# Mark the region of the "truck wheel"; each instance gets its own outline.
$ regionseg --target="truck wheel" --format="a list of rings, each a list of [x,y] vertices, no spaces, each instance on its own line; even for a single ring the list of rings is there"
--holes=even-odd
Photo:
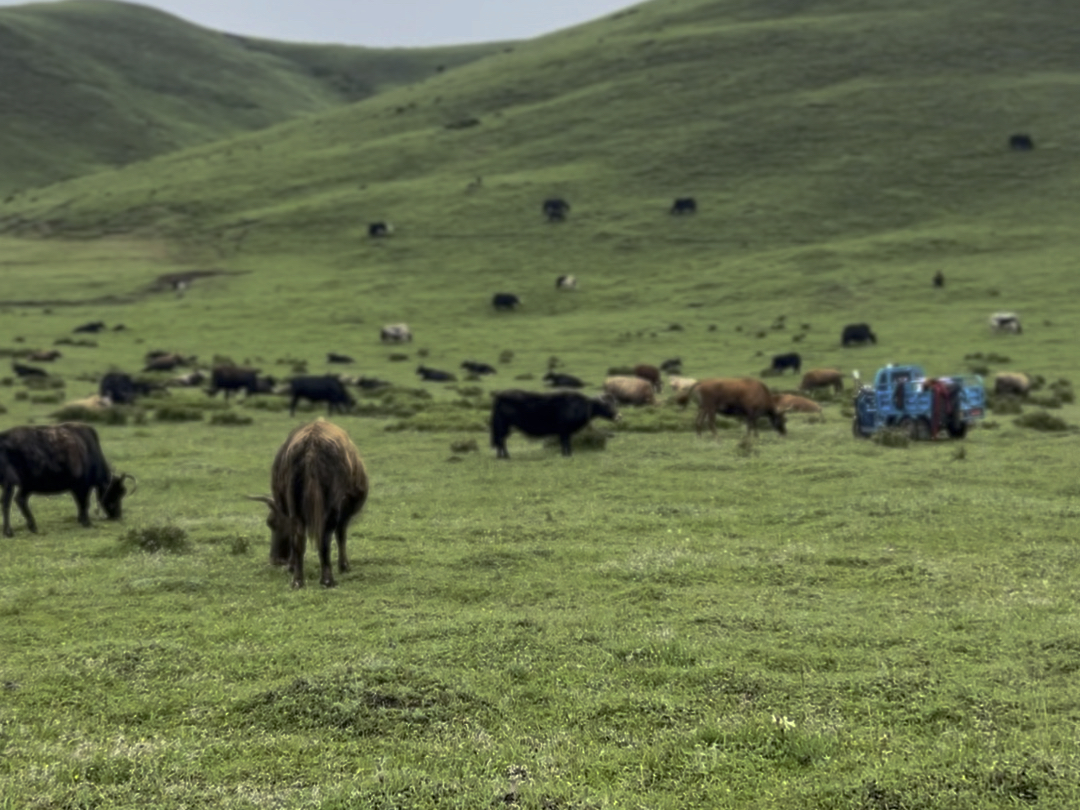
[[[947,432],[950,437],[956,439],[963,439],[966,435],[968,425],[964,422],[958,422],[954,424],[953,423],[947,424]]]
[[[914,423],[914,433],[913,438],[917,441],[929,441],[933,438],[930,423],[924,418],[917,418]]]
[[[901,431],[911,440],[917,440],[916,425],[915,421],[909,417],[903,417],[897,424],[897,429]]]

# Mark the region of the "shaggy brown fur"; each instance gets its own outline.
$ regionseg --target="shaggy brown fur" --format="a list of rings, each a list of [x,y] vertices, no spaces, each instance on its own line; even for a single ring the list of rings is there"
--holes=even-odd
[[[801,413],[821,413],[822,409],[820,405],[806,398],[790,394],[778,394],[774,398],[777,409],[780,413],[794,412]]]
[[[745,418],[747,426],[747,436],[752,432],[757,433],[756,420],[763,416],[768,417],[773,428],[782,435],[786,434],[785,416],[777,409],[770,391],[761,381],[751,378],[715,378],[702,381],[692,388],[691,396],[700,407],[694,424],[699,437],[707,425],[713,436],[717,436],[715,421],[717,413]]]
[[[13,497],[31,532],[37,532],[37,526],[28,504],[29,495],[36,493],[49,494],[70,491],[77,504],[79,524],[91,526],[88,511],[90,493],[95,490],[99,504],[109,519],[119,519],[122,514],[122,499],[127,493],[124,482],[128,475],[113,476],[104,457],[97,432],[89,425],[73,422],[47,426],[16,427],[0,433],[0,484],[3,488],[2,500],[3,534],[8,537],[13,536],[10,520],[10,507]]]
[[[369,490],[369,479],[357,449],[344,430],[320,418],[291,432],[274,459],[271,474],[272,498],[251,496],[267,504],[270,510],[266,524],[271,528],[271,563],[289,565],[293,575],[292,586],[297,589],[304,586],[304,556],[308,535],[317,542],[321,566],[321,585],[334,587],[330,557],[331,534],[337,537],[339,572],[350,570],[346,549],[346,535],[349,523],[365,504]]]
[[[638,364],[633,367],[633,372],[636,377],[649,381],[656,393],[662,392],[662,383],[661,372],[659,368],[655,366],[646,364]]]
[[[823,388],[832,387],[837,394],[843,390],[843,374],[839,371],[832,369],[812,369],[804,374],[800,384],[800,390],[807,391]]]

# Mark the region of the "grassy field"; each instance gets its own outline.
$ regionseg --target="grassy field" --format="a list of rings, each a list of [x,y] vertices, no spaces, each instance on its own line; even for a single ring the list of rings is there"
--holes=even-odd
[[[670,403],[634,410],[571,458],[515,434],[504,462],[487,445],[488,392],[509,387],[535,388],[552,365],[598,386],[610,368],[680,357],[691,377],[758,374],[776,353],[799,350],[805,365],[871,373],[885,363],[921,362],[931,374],[1012,369],[1077,382],[1076,161],[1071,140],[1077,10],[1060,2],[1008,3],[751,3],[672,0],[529,43],[343,109],[75,181],[13,195],[0,209],[0,357],[57,345],[56,389],[0,380],[0,426],[50,422],[62,402],[92,393],[106,370],[137,371],[154,348],[254,364],[276,377],[339,370],[390,380],[390,393],[362,396],[356,413],[339,417],[368,463],[373,493],[349,543],[353,567],[331,591],[316,586],[292,592],[286,572],[269,566],[265,508],[243,496],[268,493],[270,460],[291,428],[321,412],[310,408],[292,418],[276,396],[228,404],[177,389],[98,429],[109,460],[140,480],[121,523],[79,528],[70,498],[32,498],[41,533],[33,537],[15,515],[16,537],[0,545],[0,808],[255,807],[381,808],[826,808],[862,810],[1070,807],[1080,803],[1078,580],[1078,404],[1049,409],[1068,429],[1042,433],[998,411],[963,441],[890,446],[851,438],[849,394],[747,445],[732,425],[715,441],[693,436],[693,414]],[[456,371],[466,358],[497,365],[497,376],[440,387],[416,382],[417,364]],[[986,318],[997,309],[1021,313],[1022,336],[990,335]],[[841,349],[842,326],[871,322],[878,345]],[[413,326],[413,344],[381,346],[378,327],[401,320]],[[553,193],[572,202],[567,223],[544,223],[539,203]],[[212,270],[179,296],[161,275]],[[1038,148],[1022,155],[1004,148],[1010,132],[1030,131]],[[524,298],[517,312],[493,312],[491,294],[506,291]],[[672,197],[695,195],[700,214],[668,217]],[[397,226],[389,239],[368,239],[366,224],[386,218]],[[561,273],[579,276],[578,291],[555,290]],[[110,327],[96,336],[71,331],[96,319]],[[350,367],[327,365],[329,351],[355,356]]]

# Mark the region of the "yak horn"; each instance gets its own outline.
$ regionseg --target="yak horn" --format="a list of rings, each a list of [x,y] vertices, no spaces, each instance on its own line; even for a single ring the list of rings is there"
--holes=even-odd
[[[125,479],[131,479],[133,483],[133,487],[127,494],[130,496],[134,494],[137,490],[138,484],[137,479],[132,475],[123,472],[119,478],[121,485]]]
[[[262,502],[270,508],[275,510],[276,505],[272,498],[267,496],[255,495],[246,495],[245,498],[251,500]]]

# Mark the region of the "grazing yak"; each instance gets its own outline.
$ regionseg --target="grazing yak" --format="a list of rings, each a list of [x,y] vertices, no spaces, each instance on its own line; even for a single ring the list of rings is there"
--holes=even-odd
[[[142,372],[165,371],[171,371],[180,366],[189,366],[193,364],[196,359],[195,357],[186,358],[179,354],[175,353],[167,353],[165,354],[149,357]]]
[[[492,299],[492,305],[497,310],[513,310],[522,303],[517,295],[510,293],[495,293]]]
[[[91,490],[96,493],[98,503],[108,519],[115,520],[122,517],[122,499],[128,493],[124,481],[134,477],[127,474],[113,475],[102,451],[98,435],[93,427],[82,423],[71,422],[48,426],[15,427],[0,433],[0,485],[2,489],[3,535],[13,537],[10,521],[10,507],[13,497],[31,532],[37,533],[37,526],[28,504],[29,495],[37,493],[48,494],[71,492],[76,502],[79,523],[87,527],[91,526],[88,509]]]
[[[565,220],[566,216],[570,209],[569,203],[560,198],[550,198],[543,201],[542,210],[549,222],[561,222]]]
[[[682,362],[681,358],[670,358],[663,361],[660,365],[660,369],[665,373],[677,375],[681,374],[682,370]]]
[[[267,524],[271,531],[270,562],[276,565],[288,565],[292,575],[292,588],[304,587],[304,555],[309,535],[317,544],[321,568],[321,584],[327,587],[335,586],[330,559],[332,534],[337,538],[339,571],[344,574],[350,568],[346,550],[346,537],[349,523],[365,504],[370,486],[365,467],[356,447],[343,429],[321,419],[293,430],[276,454],[271,471],[271,496],[247,496],[266,504],[269,509]]]
[[[568,388],[579,389],[585,387],[586,384],[579,378],[573,375],[549,371],[543,376],[542,380],[548,385],[555,388]]]
[[[844,327],[842,332],[841,345],[846,347],[852,344],[863,344],[867,342],[876,344],[876,336],[872,331],[868,324],[863,323],[861,324],[850,324]]]
[[[532,437],[559,436],[562,456],[572,455],[571,437],[597,416],[614,421],[620,419],[615,404],[605,398],[590,397],[575,391],[563,391],[534,393],[521,390],[506,390],[495,394],[491,417],[491,443],[497,452],[497,458],[510,458],[506,446],[506,440],[513,427]]]
[[[232,392],[244,391],[247,395],[272,393],[276,382],[274,377],[260,377],[258,369],[226,365],[212,368],[210,388],[205,392],[210,396],[214,396],[220,391],[224,391],[226,401]]]
[[[350,356],[333,352],[329,352],[327,355],[327,364],[350,364],[354,362],[354,358]]]
[[[149,396],[154,387],[147,383],[134,380],[131,375],[121,372],[109,372],[103,376],[99,383],[99,392],[100,396],[107,398],[113,403],[119,405],[127,405],[134,404],[138,396]]]
[[[697,209],[696,200],[692,197],[684,197],[675,199],[669,211],[671,215],[691,214],[696,213]]]
[[[48,373],[43,369],[18,363],[14,361],[12,363],[12,370],[20,378],[38,377],[40,378],[47,377]]]
[[[840,371],[832,369],[812,369],[804,374],[800,383],[799,389],[803,391],[810,391],[825,388],[832,388],[836,394],[843,391],[843,375]]]
[[[699,409],[695,422],[696,433],[700,436],[707,425],[713,436],[717,435],[715,420],[717,414],[746,418],[747,434],[757,433],[756,421],[761,417],[767,417],[775,430],[782,435],[786,434],[785,417],[776,407],[772,394],[761,381],[751,378],[714,378],[701,381],[690,392]]]
[[[1009,141],[1009,148],[1015,151],[1029,151],[1034,149],[1034,143],[1032,137],[1027,134],[1015,134],[1010,136]]]
[[[821,406],[817,403],[804,397],[790,394],[778,394],[773,397],[778,413],[796,412],[797,413],[811,413],[818,414],[822,412]]]
[[[801,367],[801,357],[796,351],[791,353],[781,354],[773,356],[771,363],[770,370],[777,374],[781,374],[789,368],[796,374],[800,373]]]
[[[405,323],[385,324],[380,331],[380,341],[383,343],[398,343],[411,342],[413,337],[409,326]]]
[[[655,405],[655,388],[648,380],[639,377],[621,376],[612,376],[604,380],[603,391],[620,404],[643,405]]]
[[[989,321],[989,327],[991,332],[996,333],[1022,334],[1022,328],[1019,316],[1011,312],[998,312],[991,315]]]
[[[456,376],[449,372],[428,368],[422,365],[417,368],[416,373],[420,376],[422,381],[447,382],[456,382]]]
[[[106,329],[106,324],[100,321],[83,324],[73,329],[73,333],[96,333]]]
[[[662,392],[662,384],[661,371],[658,367],[647,364],[639,364],[634,366],[632,370],[634,375],[639,378],[649,381],[656,393]]]
[[[473,374],[480,375],[494,374],[498,371],[489,364],[480,362],[467,360],[462,362],[461,367]]]
[[[571,275],[561,275],[557,277],[556,284],[556,289],[571,290],[577,288],[577,280],[575,276]]]
[[[372,238],[379,238],[388,236],[392,234],[394,229],[392,224],[387,222],[380,221],[371,223],[368,226],[368,236]]]
[[[995,375],[994,384],[994,392],[996,395],[1017,396],[1023,397],[1029,393],[1031,388],[1031,381],[1028,375],[1018,372],[1000,372]]]
[[[345,413],[355,405],[355,401],[345,388],[340,378],[332,375],[313,376],[309,375],[295,377],[288,381],[288,393],[291,397],[290,410],[290,416],[294,416],[297,404],[302,398],[312,402],[326,402],[328,407],[328,415],[336,412]]]

